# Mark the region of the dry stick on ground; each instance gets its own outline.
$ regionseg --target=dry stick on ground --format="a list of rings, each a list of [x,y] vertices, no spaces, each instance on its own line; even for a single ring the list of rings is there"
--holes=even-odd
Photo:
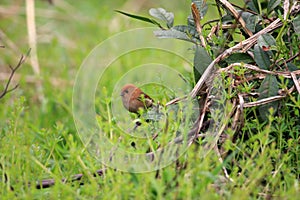
[[[36,182],[35,187],[37,189],[49,188],[50,187],[54,185],[55,185],[55,180],[53,179],[44,179],[46,180],[38,181]],[[84,175],[82,174],[78,174],[74,175],[70,181],[70,182],[79,181],[81,180]],[[97,170],[93,175],[94,177],[101,176],[104,174],[105,170],[106,169],[100,169],[102,170]],[[64,178],[60,181],[63,183],[67,183],[69,181],[65,178]],[[29,187],[34,184],[30,183],[28,185]],[[83,184],[82,182],[81,184]]]
[[[0,95],[0,99],[4,97],[5,95],[14,90],[18,87],[18,84],[16,84],[13,88],[9,88],[11,82],[15,74],[15,73],[21,66],[25,61],[30,52],[30,49],[27,54],[25,55],[27,56],[21,55],[21,59],[20,57],[18,64],[14,67],[13,67],[10,65],[9,65],[11,72],[8,79],[3,91],[2,92]]]

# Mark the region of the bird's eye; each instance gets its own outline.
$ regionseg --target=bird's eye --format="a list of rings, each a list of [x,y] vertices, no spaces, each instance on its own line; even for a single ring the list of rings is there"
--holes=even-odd
[[[123,91],[126,93],[128,93],[128,90]]]

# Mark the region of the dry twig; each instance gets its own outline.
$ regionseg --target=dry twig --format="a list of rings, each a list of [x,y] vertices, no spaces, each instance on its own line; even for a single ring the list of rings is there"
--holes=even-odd
[[[10,65],[9,65],[11,72],[8,79],[3,91],[2,92],[0,95],[0,99],[4,97],[7,94],[12,91],[16,89],[19,85],[17,84],[13,87],[9,89],[10,84],[15,74],[15,73],[21,66],[25,61],[30,52],[30,49],[27,54],[25,55],[27,56],[21,55],[21,59],[20,57],[18,64],[14,67],[13,67]]]
[[[253,34],[246,26],[246,24],[242,17],[240,15],[232,5],[226,0],[219,0],[233,15],[235,18],[241,25],[246,33],[250,36],[254,35]]]

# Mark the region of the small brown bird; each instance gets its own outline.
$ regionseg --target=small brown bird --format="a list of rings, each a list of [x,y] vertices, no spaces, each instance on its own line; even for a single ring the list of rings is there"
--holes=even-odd
[[[146,94],[139,88],[136,86],[132,84],[126,84],[121,90],[121,95],[123,104],[126,109],[130,112],[138,114],[140,109],[147,109],[151,107],[152,107],[154,101],[153,100],[153,99]]]

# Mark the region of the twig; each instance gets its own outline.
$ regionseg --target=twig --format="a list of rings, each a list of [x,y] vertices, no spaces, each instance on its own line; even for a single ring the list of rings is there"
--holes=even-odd
[[[286,78],[293,78],[291,77],[291,73],[292,73],[296,75],[300,75],[300,70],[298,70],[291,72],[287,71],[283,72],[275,71],[271,71],[262,69],[254,65],[241,63],[232,63],[234,64],[230,64],[228,67],[219,69],[218,72],[227,71],[228,71],[234,67],[235,66],[243,67],[254,71],[260,72],[266,74],[280,76],[282,76]]]
[[[299,80],[297,80],[297,78],[294,72],[292,72],[291,75],[292,79],[297,90],[300,95],[300,89]]]
[[[284,0],[283,9],[284,7],[284,20],[287,20],[288,15],[290,6],[290,4],[289,0]]]
[[[166,107],[170,105],[175,104],[181,101],[181,100],[185,100],[187,97],[187,95],[183,97],[180,97],[173,99],[166,103],[165,107],[166,105]]]
[[[217,145],[214,147],[214,151],[216,152],[218,159],[222,166],[223,164],[224,163],[218,148]],[[228,173],[226,168],[223,166],[222,167],[225,177],[231,182],[233,182],[235,181],[231,178],[230,177]]]
[[[240,15],[232,5],[226,0],[219,0],[233,15],[235,18],[241,25],[246,33],[250,36],[254,35],[253,34],[246,26],[246,24],[242,17]]]
[[[284,98],[287,96],[281,96],[277,95],[279,96],[274,96],[258,100],[259,101],[253,102],[244,103],[243,107],[245,108],[257,106],[263,105],[279,100]]]
[[[279,66],[281,67],[287,63],[288,63],[296,58],[300,55],[300,52],[297,53],[293,56],[289,58],[286,60],[284,60],[286,61]]]
[[[27,54],[25,55],[27,56],[21,55],[21,59],[20,57],[18,64],[14,67],[13,67],[10,65],[9,65],[11,72],[7,82],[4,88],[4,89],[0,95],[0,99],[4,97],[5,95],[14,90],[20,85],[16,84],[13,88],[9,89],[9,86],[13,78],[15,73],[21,66],[25,61],[30,52],[30,49]]]

